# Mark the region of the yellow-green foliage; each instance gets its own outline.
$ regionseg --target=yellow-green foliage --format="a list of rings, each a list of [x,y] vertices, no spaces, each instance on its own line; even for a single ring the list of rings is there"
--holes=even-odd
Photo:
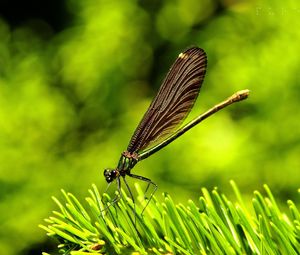
[[[225,194],[219,192],[216,188],[210,192],[206,189],[202,188],[202,195],[197,202],[189,201],[187,206],[182,203],[175,205],[170,195],[164,193],[164,202],[160,203],[154,197],[142,216],[141,211],[147,203],[144,199],[143,192],[137,184],[136,187],[141,202],[134,207],[132,201],[123,193],[126,199],[105,209],[107,204],[103,203],[97,188],[94,184],[89,196],[86,200],[88,204],[87,208],[78,201],[75,196],[62,190],[65,200],[63,204],[54,198],[60,210],[46,220],[48,225],[39,225],[46,230],[48,235],[59,240],[59,249],[62,254],[126,254],[184,254],[189,255],[204,254],[298,254],[300,247],[299,239],[300,235],[299,210],[291,200],[288,200],[289,214],[283,213],[279,208],[269,188],[265,185],[266,197],[256,190],[252,199],[253,212],[244,206],[245,200],[232,180],[231,185],[238,201],[233,202],[227,198]]]
[[[229,108],[204,122],[158,153],[136,166],[132,172],[151,178],[159,187],[159,192],[166,191],[178,202],[197,198],[201,187],[220,187],[228,193],[228,179],[236,179],[242,193],[246,196],[266,182],[276,193],[279,203],[294,198],[300,182],[299,170],[300,166],[300,102],[299,61],[300,43],[300,4],[298,0],[238,1],[179,0],[154,1],[118,0],[114,1],[102,0],[66,0],[66,6],[72,17],[63,30],[57,33],[44,21],[34,20],[13,26],[0,16],[0,247],[0,252],[9,255],[30,250],[31,245],[44,242],[44,233],[36,227],[53,207],[50,197],[59,193],[61,187],[81,198],[91,183],[96,183],[102,193],[106,185],[103,176],[103,168],[116,166],[120,153],[125,149],[134,130],[158,88],[162,79],[179,52],[192,45],[202,47],[208,53],[208,69],[201,93],[190,117],[198,115],[237,90],[249,88],[252,96],[247,101]]]

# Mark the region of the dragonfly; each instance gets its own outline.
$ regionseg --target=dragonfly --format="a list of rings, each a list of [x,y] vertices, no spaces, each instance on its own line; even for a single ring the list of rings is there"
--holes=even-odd
[[[134,198],[125,177],[131,177],[143,181],[147,183],[146,193],[150,185],[154,187],[146,205],[143,210],[144,211],[158,187],[152,180],[146,177],[134,174],[131,171],[135,165],[163,148],[211,115],[232,104],[243,100],[247,98],[249,94],[249,89],[239,91],[220,103],[214,106],[185,125],[181,128],[183,122],[190,112],[197,98],[204,79],[207,67],[207,56],[204,50],[198,47],[192,47],[179,54],[173,65],[171,67],[157,93],[136,129],[132,137],[126,150],[122,153],[116,168],[108,168],[104,170],[104,177],[109,185],[116,180],[118,193],[111,202],[112,205],[119,200],[121,195],[121,180],[123,179],[133,203]]]

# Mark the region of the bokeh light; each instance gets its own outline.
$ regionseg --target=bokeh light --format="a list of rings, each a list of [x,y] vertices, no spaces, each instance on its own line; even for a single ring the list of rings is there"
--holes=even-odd
[[[103,192],[107,186],[103,177],[103,168],[116,166],[121,152],[126,149],[131,136],[155,94],[164,76],[179,53],[191,45],[196,45],[204,49],[208,56],[208,71],[199,97],[188,121],[239,89],[251,89],[250,98],[246,101],[230,107],[207,120],[161,151],[136,166],[132,172],[151,178],[159,187],[157,194],[159,199],[162,192],[168,192],[178,203],[198,198],[201,187],[211,188],[215,186],[230,194],[229,180],[234,179],[245,196],[267,183],[282,203],[296,196],[300,181],[300,111],[300,83],[299,78],[300,68],[300,18],[300,4],[297,0],[242,1],[184,0],[169,1],[110,1],[106,0],[92,1],[65,0],[56,14],[51,7],[47,12],[60,22],[55,23],[36,12],[24,13],[21,19],[6,12],[7,5],[0,4],[0,200],[0,251],[4,254],[39,254],[49,242],[44,232],[36,227],[55,208],[50,196],[59,194],[62,187],[83,200],[91,183],[95,183]],[[19,7],[11,5],[12,10]]]

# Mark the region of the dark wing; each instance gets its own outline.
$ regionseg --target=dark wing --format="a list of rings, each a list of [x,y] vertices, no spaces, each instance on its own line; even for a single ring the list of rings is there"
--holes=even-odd
[[[207,60],[205,52],[201,49],[196,47],[192,47],[179,55],[169,71],[156,96],[148,109],[132,137],[128,147],[126,151],[133,152],[138,152],[155,145],[165,137],[173,133],[187,116],[192,108],[200,90],[206,71]]]

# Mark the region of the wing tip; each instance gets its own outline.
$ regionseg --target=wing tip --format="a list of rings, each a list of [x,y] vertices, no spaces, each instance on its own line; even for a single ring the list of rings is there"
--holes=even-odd
[[[206,54],[205,50],[197,46],[191,46],[187,48],[181,53],[178,55],[183,54],[187,54],[189,55],[195,53],[193,54],[205,55],[206,55]]]
[[[193,46],[186,49],[186,50],[182,52],[178,55],[178,59],[185,60],[187,60],[189,58],[194,59],[192,60],[199,59],[199,62],[200,60],[206,69],[207,63],[207,56],[205,51],[201,48],[196,46]]]

